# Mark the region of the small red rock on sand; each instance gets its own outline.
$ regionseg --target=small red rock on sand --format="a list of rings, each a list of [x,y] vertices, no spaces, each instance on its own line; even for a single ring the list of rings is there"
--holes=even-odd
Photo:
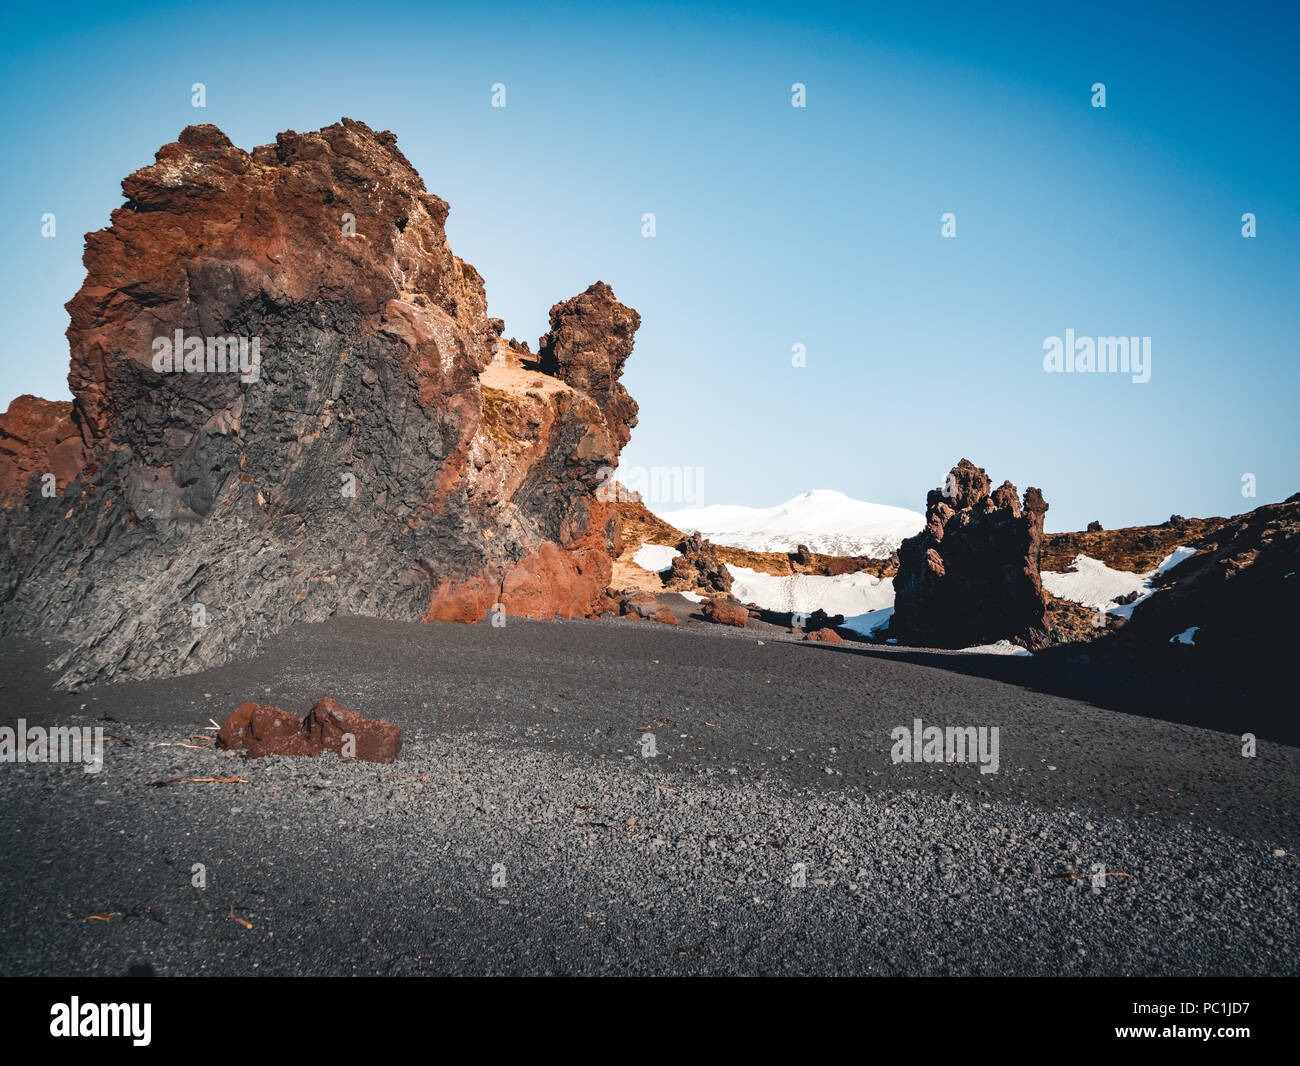
[[[719,598],[707,600],[702,609],[705,618],[712,622],[734,626],[743,628],[747,626],[749,615],[748,609],[742,605]]]
[[[828,628],[822,628],[807,633],[805,637],[805,641],[817,641],[835,644],[843,643],[843,639],[835,630]]]
[[[401,728],[385,720],[369,718],[349,710],[331,697],[316,701],[309,713],[302,719],[276,706],[248,702],[239,707],[219,729],[217,746],[226,749],[244,749],[250,757],[274,754],[316,756],[328,749],[343,757],[386,763],[393,762],[401,746]]]

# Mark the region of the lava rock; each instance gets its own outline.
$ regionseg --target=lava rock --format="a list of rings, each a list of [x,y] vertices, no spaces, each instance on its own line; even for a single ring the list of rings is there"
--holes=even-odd
[[[352,756],[361,760],[385,763],[392,763],[400,749],[402,736],[400,727],[385,720],[368,718],[348,709],[332,698],[323,698],[315,703],[302,723],[303,731],[311,742],[318,744],[324,749],[343,755],[350,737],[355,746]]]
[[[269,744],[298,734],[303,724],[300,718],[276,706],[245,702],[223,724],[218,732],[217,743],[219,747],[227,749],[246,749],[259,745]]]
[[[253,653],[286,626],[347,613],[400,620],[474,622],[491,610],[535,618],[598,616],[614,606],[605,593],[620,546],[620,516],[596,494],[636,421],[636,405],[619,381],[640,320],[602,281],[553,309],[540,369],[494,358],[505,323],[488,316],[484,281],[447,243],[448,203],[429,193],[390,133],[345,119],[320,131],[281,133],[274,143],[243,152],[213,125],[191,126],[121,185],[127,202],[113,211],[109,227],[86,236],[84,284],[69,304],[72,405],[19,397],[0,422],[0,633],[33,631],[68,642],[69,650],[55,662],[58,689],[123,678],[146,679],[200,671]],[[42,495],[43,473],[55,474],[56,495]]]
[[[834,629],[828,628],[820,628],[808,632],[805,636],[805,641],[812,641],[836,644],[843,643],[843,639]]]
[[[382,763],[392,763],[400,750],[402,738],[400,727],[388,721],[369,718],[349,710],[331,697],[317,701],[308,714],[302,719],[278,707],[250,702],[243,704],[223,724],[218,734],[217,746],[224,749],[243,749],[250,758],[271,755],[317,756],[328,749],[341,756]]]
[[[706,619],[714,623],[728,625],[743,628],[747,626],[750,614],[747,608],[739,604],[721,597],[715,597],[705,601],[702,608],[702,613]]]
[[[672,590],[693,590],[700,588],[713,592],[725,594],[731,591],[733,578],[726,566],[720,561],[715,546],[697,531],[681,539],[676,548],[679,554],[673,558],[670,571],[665,577],[665,587]]]
[[[985,471],[964,458],[950,473],[944,487],[928,494],[925,529],[902,542],[895,581],[896,601],[888,636],[910,643],[942,647],[961,647],[1010,639],[1031,648],[1043,647],[1049,639],[1047,600],[1039,576],[1039,558],[1043,537],[1043,518],[1048,506],[1037,488],[1027,488],[1023,508],[1016,488],[1007,481],[993,491]]]

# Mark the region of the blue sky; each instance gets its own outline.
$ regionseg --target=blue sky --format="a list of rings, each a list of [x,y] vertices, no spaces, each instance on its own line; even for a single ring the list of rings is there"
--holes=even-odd
[[[1296,407],[1300,326],[1300,96],[1296,63],[1300,18],[1289,5],[934,5],[321,4],[63,5],[5,13],[0,219],[8,239],[0,279],[10,339],[0,356],[0,406],[22,392],[67,398],[66,302],[80,286],[83,233],[106,226],[124,178],[192,122],[214,122],[244,149],[348,116],[392,131],[431,191],[450,201],[451,246],[486,277],[490,312],[535,345],[551,305],[603,278],[644,320],[624,381],[642,409],[624,464],[702,468],[703,503],[774,504],[814,487],[914,509],[963,455],[1018,485],[1043,488],[1053,530],[1240,512],[1300,491]],[[1043,372],[1043,341],[1066,333],[1152,337],[1152,379]],[[57,214],[58,237],[41,238],[42,213]],[[792,83],[807,85],[807,108],[790,107]],[[494,82],[506,83],[507,108],[489,106]],[[207,108],[190,106],[193,82],[206,83]],[[1242,213],[1257,215],[1258,237],[1241,237]],[[957,238],[940,236],[942,213],[956,214]],[[1091,107],[1092,83],[1106,83],[1106,109]],[[1244,473],[1256,475],[1258,498],[1242,498]],[[656,237],[641,236],[642,213],[656,214]],[[791,366],[791,345],[805,345],[807,366]]]

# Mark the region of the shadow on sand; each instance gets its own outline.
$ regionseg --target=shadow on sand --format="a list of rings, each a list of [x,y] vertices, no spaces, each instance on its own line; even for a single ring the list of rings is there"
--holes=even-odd
[[[1300,716],[1295,712],[1294,688],[1287,684],[1281,666],[1269,671],[1240,669],[1220,672],[1195,671],[1159,663],[1148,666],[1120,664],[1056,648],[1027,657],[888,647],[846,641],[839,645],[808,642],[800,646],[812,651],[884,658],[1006,683],[1046,694],[1087,702],[1105,709],[1239,735],[1248,731],[1261,740],[1300,747]]]

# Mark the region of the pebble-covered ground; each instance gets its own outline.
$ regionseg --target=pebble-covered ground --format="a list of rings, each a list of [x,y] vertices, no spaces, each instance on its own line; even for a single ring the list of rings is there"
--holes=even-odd
[[[1017,974],[1291,974],[1298,973],[1294,801],[1300,752],[1261,741],[1256,758],[1242,758],[1240,737],[1131,716],[909,662],[732,633],[679,631],[642,623],[515,623],[506,627],[414,626],[349,619],[283,633],[258,659],[188,677],[55,695],[39,662],[52,650],[32,641],[4,651],[5,724],[103,725],[110,740],[102,773],[71,765],[0,765],[0,974],[116,974],[147,964],[158,974],[658,973]],[[303,713],[321,695],[403,725],[406,743],[394,765],[278,757],[253,760],[211,749],[208,726],[251,697]],[[999,725],[1000,769],[891,762],[889,730],[918,716],[933,724]]]

